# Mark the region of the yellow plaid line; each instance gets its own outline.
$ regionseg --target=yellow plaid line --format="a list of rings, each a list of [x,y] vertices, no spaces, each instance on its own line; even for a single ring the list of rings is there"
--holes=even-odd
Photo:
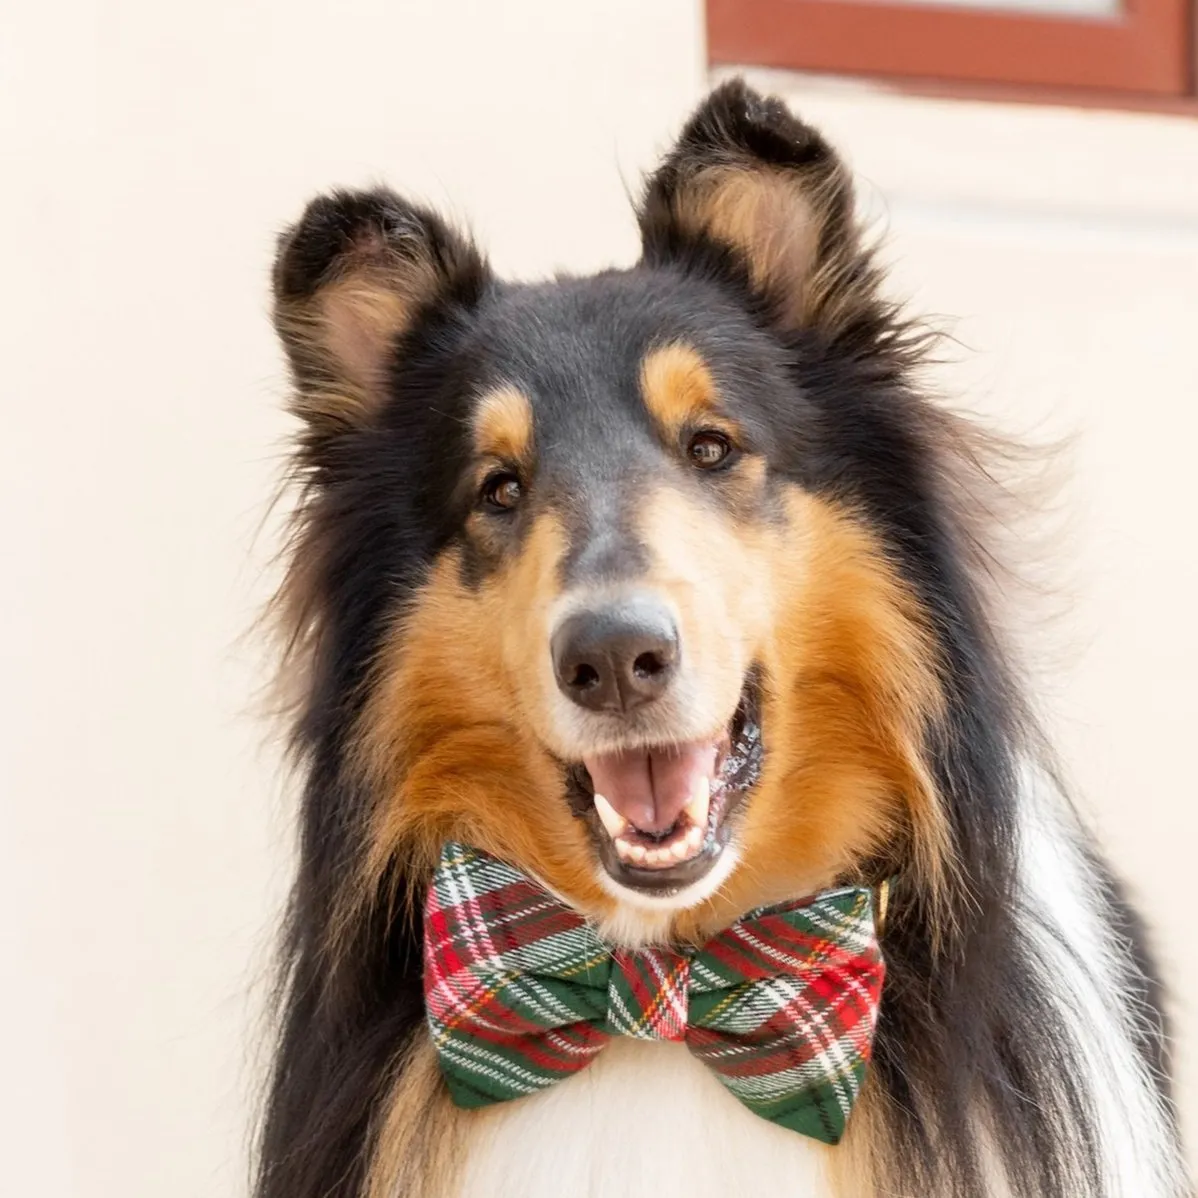
[[[438,1033],[435,1043],[442,1044],[447,1038],[449,1033],[468,1017],[472,1017],[489,1004],[512,980],[521,976],[521,971],[514,970],[496,975],[495,983],[475,997],[474,1001],[463,1006],[450,1020],[446,1020],[442,1025],[443,1030]]]

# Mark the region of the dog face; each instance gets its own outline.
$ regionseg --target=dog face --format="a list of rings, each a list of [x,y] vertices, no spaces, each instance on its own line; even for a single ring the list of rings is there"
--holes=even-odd
[[[296,630],[313,638],[314,681],[339,703],[338,749],[370,797],[360,814],[363,867],[347,895],[375,894],[396,856],[427,863],[450,836],[514,861],[622,940],[700,935],[750,907],[818,889],[903,850],[936,868],[943,820],[922,745],[942,701],[932,633],[893,530],[875,516],[876,498],[919,452],[904,422],[876,406],[888,367],[885,349],[853,344],[863,325],[879,321],[872,266],[857,244],[848,179],[827,145],[778,105],[734,88],[717,93],[652,180],[640,215],[646,255],[634,269],[528,286],[496,281],[475,249],[430,213],[383,191],[318,199],[284,240],[276,272],[277,321],[295,371],[309,489],[292,586]]]

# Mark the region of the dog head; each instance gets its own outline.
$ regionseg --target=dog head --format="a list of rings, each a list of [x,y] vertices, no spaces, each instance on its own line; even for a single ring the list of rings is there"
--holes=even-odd
[[[304,432],[299,460],[307,488],[289,591],[293,635],[308,646],[310,719],[364,800],[339,818],[355,828],[340,906],[376,904],[389,876],[419,876],[447,837],[467,841],[520,865],[620,940],[698,936],[752,907],[881,870],[920,868],[934,884],[945,863],[944,818],[924,750],[943,703],[934,620],[921,596],[919,504],[926,501],[928,451],[900,379],[910,348],[857,233],[849,175],[827,143],[781,106],[734,83],[709,98],[649,183],[639,211],[644,257],[632,269],[524,286],[495,279],[477,248],[432,213],[383,190],[319,198],[283,240],[275,272],[276,322],[291,360]]]

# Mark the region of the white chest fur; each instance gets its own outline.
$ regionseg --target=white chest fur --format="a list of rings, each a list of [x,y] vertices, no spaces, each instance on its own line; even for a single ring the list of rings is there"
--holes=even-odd
[[[472,1119],[460,1198],[717,1198],[831,1198],[833,1191],[824,1171],[829,1152],[837,1151],[765,1121],[742,1107],[681,1044],[616,1039],[580,1074],[536,1096],[493,1107]]]

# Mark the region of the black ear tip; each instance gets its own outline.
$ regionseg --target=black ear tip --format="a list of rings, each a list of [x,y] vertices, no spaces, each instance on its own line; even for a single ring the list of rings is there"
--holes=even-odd
[[[785,103],[776,96],[760,94],[739,77],[725,82],[712,91],[700,105],[685,127],[679,142],[679,150],[702,158],[711,159],[731,153],[781,165],[799,166],[830,152],[820,135],[793,115]]]
[[[349,253],[396,242],[413,227],[413,209],[398,196],[384,188],[369,191],[339,191],[317,197],[308,204],[299,221],[280,236],[274,270],[274,284],[277,295],[285,299],[299,299],[312,295]]]
[[[765,97],[755,89],[748,85],[742,77],[735,77],[724,82],[712,90],[700,106],[699,111],[709,110],[718,118],[735,122],[739,120],[752,119],[758,115],[766,104],[772,101],[777,104],[776,99]]]

